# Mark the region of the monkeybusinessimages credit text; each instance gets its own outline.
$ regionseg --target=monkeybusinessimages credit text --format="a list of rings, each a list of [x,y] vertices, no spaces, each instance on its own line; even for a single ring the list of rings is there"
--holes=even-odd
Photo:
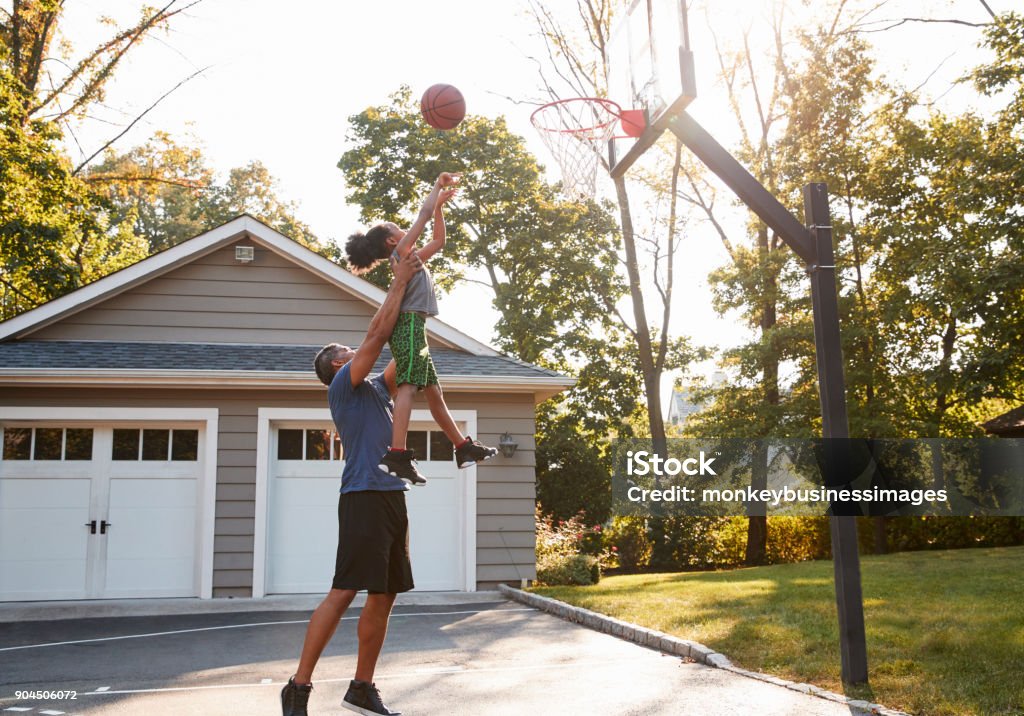
[[[715,440],[669,439],[655,449],[651,440],[623,439],[613,444],[612,502],[613,514],[751,515],[762,509],[764,514],[793,515],[835,514],[836,505],[846,506],[842,514],[875,514],[1024,514],[1020,485],[1024,459],[1024,442],[1014,446],[1007,441],[909,441],[729,439]]]

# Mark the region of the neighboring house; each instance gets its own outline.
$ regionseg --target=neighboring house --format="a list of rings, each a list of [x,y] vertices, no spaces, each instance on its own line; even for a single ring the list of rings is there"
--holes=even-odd
[[[685,387],[675,386],[670,397],[668,411],[666,417],[666,423],[671,426],[683,426],[688,418],[699,411],[702,407],[694,399],[692,389]],[[712,387],[718,388],[725,384],[725,374],[720,371],[715,371],[711,381]]]
[[[328,341],[358,344],[385,292],[250,217],[242,217],[0,324],[0,597],[0,601],[132,597],[259,597],[275,593],[324,593],[330,586],[337,537],[336,510],[342,458],[326,404],[326,391],[312,372],[312,357]],[[434,425],[423,401],[416,403],[410,437],[429,485],[408,492],[416,589],[470,591],[535,578],[534,406],[572,384],[571,379],[502,355],[436,318],[426,326],[448,404],[464,431],[494,446],[506,431],[518,445],[516,452],[463,471],[454,466],[451,446]]]
[[[982,425],[986,432],[992,435],[1003,438],[1020,438],[1024,437],[1024,405],[1016,408],[996,417]]]

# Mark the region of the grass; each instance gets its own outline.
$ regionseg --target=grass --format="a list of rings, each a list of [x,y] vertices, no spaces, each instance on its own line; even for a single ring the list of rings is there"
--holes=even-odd
[[[830,561],[821,561],[714,572],[655,574],[605,577],[598,585],[586,587],[537,587],[537,593],[704,644],[729,656],[736,665],[878,702],[888,706],[930,716],[1024,714],[1024,547],[901,553],[861,558],[870,687],[844,688],[840,678],[837,620]]]

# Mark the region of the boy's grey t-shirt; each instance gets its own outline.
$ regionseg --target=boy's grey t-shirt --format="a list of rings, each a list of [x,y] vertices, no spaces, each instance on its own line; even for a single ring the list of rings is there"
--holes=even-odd
[[[421,270],[416,272],[408,283],[406,287],[400,311],[424,313],[430,316],[437,316],[439,312],[432,276],[425,265]],[[392,253],[395,258],[399,258],[396,251]]]
[[[393,426],[393,406],[383,373],[363,381],[360,385],[352,387],[350,361],[337,372],[328,389],[328,401],[333,420],[342,442],[344,464],[340,493],[372,490],[387,491],[408,490],[404,481],[378,468],[380,460],[390,446]]]

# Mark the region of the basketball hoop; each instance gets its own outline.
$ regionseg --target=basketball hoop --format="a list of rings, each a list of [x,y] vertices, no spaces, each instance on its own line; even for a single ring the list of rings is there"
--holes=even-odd
[[[602,98],[579,97],[553,101],[540,107],[531,114],[531,122],[560,166],[565,194],[581,199],[595,198],[597,170],[601,159],[606,156],[608,142],[616,136],[616,128],[621,124],[623,133],[630,137],[640,136],[644,128],[643,110],[623,110],[616,102]]]

